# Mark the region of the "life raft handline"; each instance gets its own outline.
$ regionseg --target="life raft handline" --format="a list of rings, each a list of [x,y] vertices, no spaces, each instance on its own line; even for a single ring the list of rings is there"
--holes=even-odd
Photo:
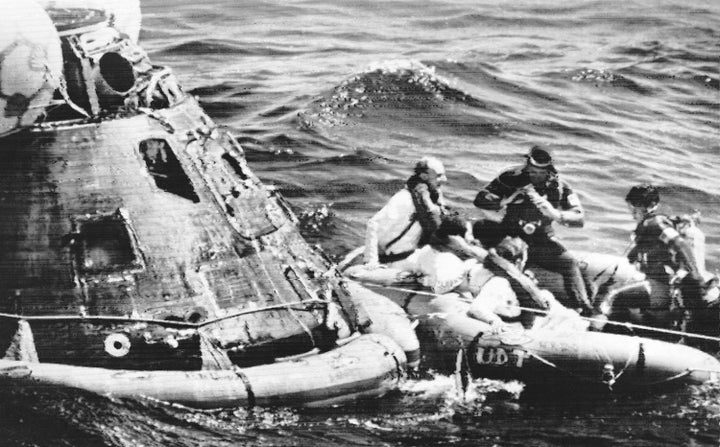
[[[4,318],[16,320],[35,321],[87,321],[92,322],[96,321],[100,322],[104,321],[115,322],[142,323],[156,324],[168,327],[175,327],[193,329],[199,329],[203,327],[240,316],[255,313],[285,308],[312,303],[320,303],[329,304],[327,300],[316,298],[307,300],[297,301],[265,306],[252,309],[247,309],[198,323],[194,323],[181,321],[163,320],[159,320],[150,318],[138,318],[118,316],[94,316],[72,315],[22,315],[16,314],[0,313],[0,318]],[[304,311],[307,309],[291,309],[298,311]]]
[[[390,355],[395,363],[396,367],[396,370],[398,374],[398,378],[402,377],[404,370],[403,366],[402,365],[402,361],[399,360],[382,342],[376,339],[375,339],[371,341],[380,346],[384,349],[386,350],[386,355]]]
[[[707,340],[711,341],[720,342],[720,337],[714,337],[700,334],[678,331],[631,323],[587,317],[578,315],[578,317],[586,321],[621,326],[631,329],[639,329],[674,335]],[[410,293],[432,297],[438,297],[442,296],[441,294],[398,287],[379,284],[368,281],[353,280],[363,285],[406,293]],[[524,307],[522,306],[511,306],[521,310],[546,315],[551,313],[545,310]]]

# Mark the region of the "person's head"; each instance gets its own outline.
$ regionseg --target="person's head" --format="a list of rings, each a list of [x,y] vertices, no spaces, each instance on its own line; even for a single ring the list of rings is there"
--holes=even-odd
[[[445,173],[445,169],[442,163],[436,158],[427,156],[420,159],[415,165],[414,172],[421,180],[436,190],[442,185],[448,181]]]
[[[435,232],[435,236],[439,239],[444,239],[450,236],[463,236],[466,234],[467,228],[465,220],[456,212],[452,212],[442,216],[440,225]]]
[[[488,219],[482,219],[474,222],[472,229],[473,237],[486,249],[494,247],[506,236],[507,232],[506,228],[499,222]]]
[[[660,201],[660,196],[658,190],[655,186],[648,184],[640,184],[632,187],[629,191],[625,198],[629,209],[633,217],[636,221],[641,221],[649,213],[656,209]]]
[[[535,187],[543,184],[556,174],[557,172],[553,164],[552,152],[548,148],[538,145],[534,145],[525,157],[526,159],[526,163],[524,170],[528,175],[531,182]]]
[[[518,237],[512,237],[508,236],[501,241],[495,248],[496,253],[501,257],[515,264],[520,270],[524,269],[527,258],[528,244]]]

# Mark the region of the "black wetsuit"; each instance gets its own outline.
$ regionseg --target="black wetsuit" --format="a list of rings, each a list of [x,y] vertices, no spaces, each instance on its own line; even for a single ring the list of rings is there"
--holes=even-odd
[[[572,301],[572,306],[577,306],[589,313],[592,309],[578,263],[557,238],[550,218],[542,214],[522,189],[531,184],[529,176],[521,166],[503,172],[479,192],[474,202],[475,206],[482,209],[501,210],[502,202],[510,199],[506,206],[506,211],[502,221],[503,226],[508,235],[521,237],[528,245],[528,262],[550,271],[557,272],[563,276],[565,292]],[[561,210],[568,210],[580,205],[578,199],[569,185],[554,175],[545,184],[534,187],[538,194],[545,197],[554,208]]]
[[[637,262],[641,271],[646,274],[647,278],[666,284],[670,282],[672,272],[668,272],[667,267],[675,271],[682,267],[689,272],[680,283],[680,287],[684,308],[689,313],[685,315],[686,321],[686,331],[715,335],[718,327],[718,313],[709,311],[703,299],[704,291],[704,279],[699,271],[692,251],[676,229],[672,220],[667,216],[652,212],[647,215],[637,226],[634,232],[634,245],[628,255],[628,259],[632,262]],[[689,343],[696,346],[709,349],[716,349],[718,342],[712,342],[690,339]]]

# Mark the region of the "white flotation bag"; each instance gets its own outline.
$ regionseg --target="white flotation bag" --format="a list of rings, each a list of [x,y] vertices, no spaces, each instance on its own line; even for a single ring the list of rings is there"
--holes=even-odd
[[[296,406],[328,406],[354,400],[359,397],[379,396],[394,388],[402,376],[406,357],[393,341],[383,335],[364,335],[326,353],[304,356],[255,367],[197,371],[152,371],[122,370],[0,359],[0,387],[43,387],[70,387],[119,398],[151,398],[198,408],[218,408],[222,407],[291,405]]]
[[[420,362],[419,342],[407,314],[401,307],[386,297],[368,289],[353,281],[346,281],[346,287],[353,305],[357,307],[362,307],[363,311],[369,318],[371,322],[369,326],[363,329],[364,333],[382,334],[387,336],[397,343],[403,350],[407,359],[408,368],[416,368]]]
[[[403,270],[384,266],[374,267],[369,267],[365,265],[357,265],[346,268],[343,273],[347,277],[360,282],[381,285],[388,285],[417,284],[417,277]]]
[[[451,291],[463,283],[468,266],[453,253],[436,251],[431,245],[426,245],[416,252],[417,271],[425,273],[421,280],[421,284],[437,294],[443,294]]]
[[[21,0],[0,0],[0,89],[0,137],[33,124],[51,102],[55,90],[59,87],[62,74],[62,56],[59,36],[50,18],[43,8],[33,1]]]

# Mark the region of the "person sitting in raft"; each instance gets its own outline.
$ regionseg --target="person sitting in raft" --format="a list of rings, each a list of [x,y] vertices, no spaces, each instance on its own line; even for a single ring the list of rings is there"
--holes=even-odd
[[[668,326],[674,319],[671,314],[671,299],[670,285],[673,278],[681,269],[688,272],[679,283],[685,307],[692,311],[702,309],[705,284],[692,250],[677,230],[670,217],[658,212],[660,197],[658,189],[651,184],[642,184],[631,187],[625,199],[629,209],[637,225],[633,233],[633,245],[628,254],[629,261],[636,264],[639,270],[646,275],[650,302],[645,310],[643,324]],[[701,320],[700,315],[693,315],[690,320]]]
[[[387,204],[369,220],[366,230],[364,262],[367,267],[373,268],[382,264],[392,267],[394,263],[406,258],[418,248],[426,245],[432,234],[439,226],[445,210],[441,188],[447,181],[443,164],[435,157],[424,157],[416,163],[413,175],[408,179],[404,188],[391,197]]]
[[[539,289],[533,280],[523,273],[527,257],[528,245],[519,237],[506,237],[495,248],[491,249],[483,264],[471,268],[468,274],[469,280],[469,288],[474,297],[468,310],[468,316],[490,324],[495,332],[500,332],[511,326],[528,328],[563,329],[585,330],[588,326],[576,312],[566,308],[555,299],[551,292]],[[539,313],[523,310],[523,308],[538,308],[545,311],[545,317],[538,317]]]
[[[368,267],[367,264],[347,267],[343,270],[346,275],[357,280],[392,286],[421,284],[437,294],[441,294],[451,291],[466,282],[466,273],[471,266],[484,259],[488,251],[473,242],[471,237],[466,239],[470,226],[455,211],[442,215],[440,224],[430,237],[427,243],[403,259],[376,267]]]
[[[571,227],[582,227],[584,223],[584,212],[578,197],[568,184],[560,178],[549,149],[535,145],[527,155],[525,165],[508,169],[502,172],[477,194],[473,204],[478,208],[495,211],[506,210],[501,222],[508,236],[520,236],[529,246],[529,262],[562,275],[566,294],[572,301],[572,305],[589,314],[594,312],[578,262],[555,236],[553,221]]]
[[[468,224],[457,213],[453,212],[443,216],[439,227],[429,239],[428,244],[418,249],[406,259],[396,263],[395,267],[421,278],[421,283],[437,294],[443,294],[454,290],[460,292],[467,289],[467,273],[470,267],[482,261],[487,256],[487,250],[466,240],[465,236],[468,232]]]
[[[467,240],[465,236],[468,232],[468,224],[455,212],[451,212],[442,216],[440,226],[429,239],[427,244],[415,250],[412,254],[401,260],[395,262],[389,267],[367,269],[365,265],[349,267],[344,272],[350,276],[362,280],[369,280],[377,284],[395,285],[407,282],[415,284],[420,284],[430,289],[433,293],[442,294],[455,290],[460,291],[467,290],[466,273],[471,266],[482,260],[487,255],[487,251]]]

